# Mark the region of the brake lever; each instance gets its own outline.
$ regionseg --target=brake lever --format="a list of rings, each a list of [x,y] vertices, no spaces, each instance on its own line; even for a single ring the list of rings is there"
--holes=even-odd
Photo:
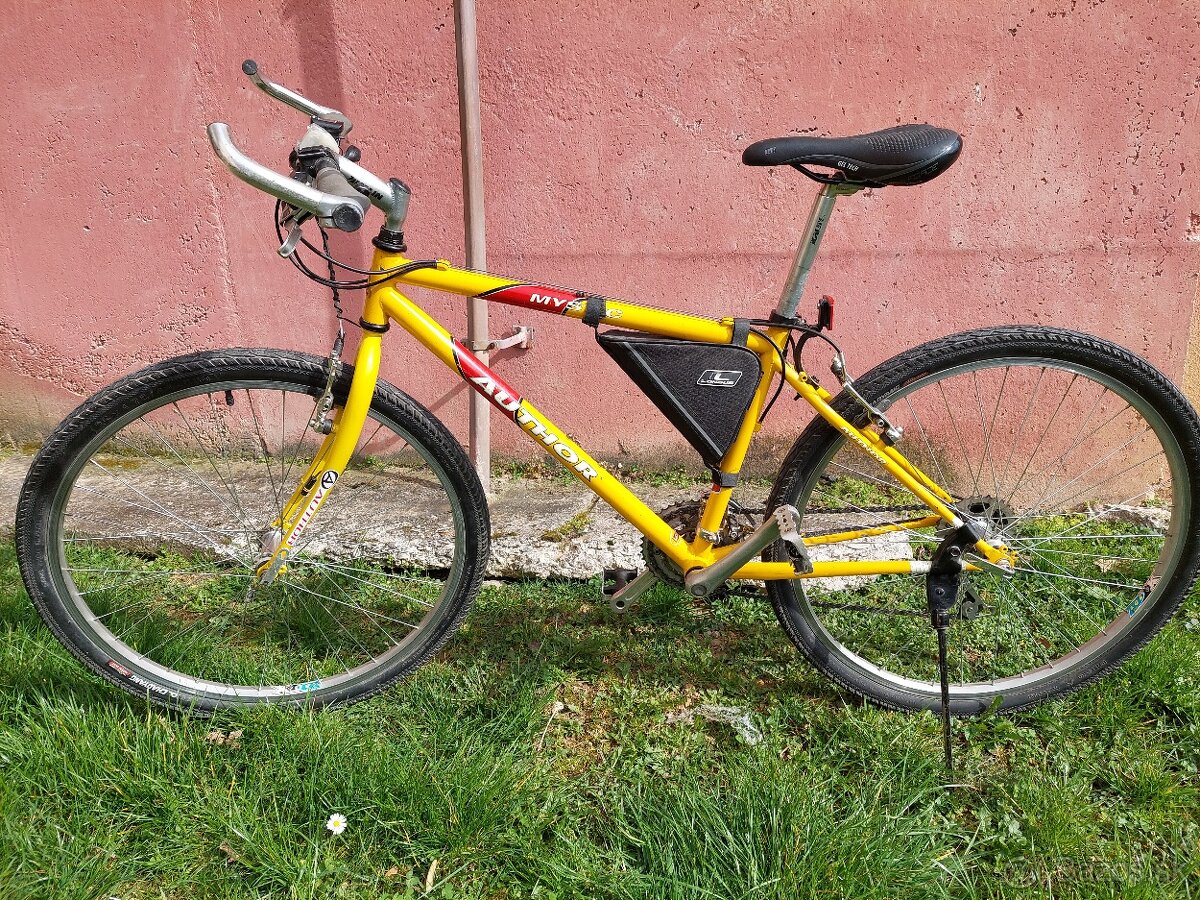
[[[302,224],[313,217],[310,212],[285,204],[285,209],[290,210],[280,221],[281,226],[289,229],[288,235],[277,251],[281,257],[288,258],[295,250],[302,238]],[[301,173],[293,173],[293,178],[306,184],[311,182],[311,178]]]
[[[305,218],[296,218],[290,230],[288,236],[278,249],[278,253],[281,257],[286,258],[290,256],[295,250],[302,238],[302,225]]]

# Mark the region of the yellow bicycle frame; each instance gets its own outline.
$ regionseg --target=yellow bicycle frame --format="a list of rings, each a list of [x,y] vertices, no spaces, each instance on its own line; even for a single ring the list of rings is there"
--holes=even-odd
[[[714,484],[704,506],[696,534],[689,539],[681,535],[526,400],[522,398],[445,329],[395,287],[395,281],[472,298],[527,286],[516,280],[458,268],[440,259],[435,267],[417,269],[368,290],[361,321],[364,329],[347,402],[276,524],[282,534],[279,548],[259,566],[259,574],[282,567],[302,530],[317,512],[352,456],[366,419],[378,376],[382,336],[393,320],[486,397],[548,454],[615,509],[685,572],[712,564],[737,546],[714,547],[703,533],[719,533],[733,489]],[[831,394],[788,363],[780,350],[789,332],[780,326],[749,333],[746,345],[758,355],[762,371],[760,383],[733,442],[721,461],[720,470],[735,476],[740,472],[774,378],[779,376],[820,415],[926,505],[931,514],[915,519],[805,539],[807,546],[827,545],[885,533],[944,524],[962,526],[948,493],[868,427],[860,430],[831,407]],[[677,313],[605,298],[601,322],[664,337],[728,345],[733,342],[733,318],[713,319]],[[812,572],[798,575],[790,562],[750,562],[738,569],[733,578],[764,580],[909,573],[927,570],[911,560],[814,561]],[[521,295],[519,305],[582,320],[587,306],[583,294],[535,285]],[[400,254],[375,249],[373,270],[395,269],[412,262]],[[975,549],[991,564],[1007,559],[1008,554],[981,539]]]

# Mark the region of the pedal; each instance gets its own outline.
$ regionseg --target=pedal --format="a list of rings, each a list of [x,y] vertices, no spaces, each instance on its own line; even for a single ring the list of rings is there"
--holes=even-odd
[[[602,596],[608,600],[610,607],[614,613],[623,614],[631,603],[627,589],[638,581],[638,572],[634,569],[603,569],[601,589]]]
[[[792,559],[793,567],[797,574],[807,574],[812,572],[814,568],[803,539],[799,532],[799,514],[795,507],[788,505],[784,505],[775,509],[773,513],[779,527],[779,538],[787,544],[789,555]]]

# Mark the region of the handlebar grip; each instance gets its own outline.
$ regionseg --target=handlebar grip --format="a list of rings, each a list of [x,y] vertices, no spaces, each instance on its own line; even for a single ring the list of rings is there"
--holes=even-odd
[[[312,185],[323,193],[345,199],[346,202],[339,204],[328,218],[335,228],[351,233],[361,227],[371,200],[353,188],[343,174],[336,168],[331,165],[318,173]]]

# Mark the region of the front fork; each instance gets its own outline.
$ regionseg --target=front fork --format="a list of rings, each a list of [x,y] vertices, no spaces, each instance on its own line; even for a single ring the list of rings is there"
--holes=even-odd
[[[378,377],[381,351],[381,334],[365,331],[356,356],[355,369],[346,403],[334,419],[330,430],[281,512],[263,536],[262,555],[254,568],[260,584],[269,584],[286,569],[287,560],[295,550],[299,539],[331,492],[352,457],[367,418]]]

